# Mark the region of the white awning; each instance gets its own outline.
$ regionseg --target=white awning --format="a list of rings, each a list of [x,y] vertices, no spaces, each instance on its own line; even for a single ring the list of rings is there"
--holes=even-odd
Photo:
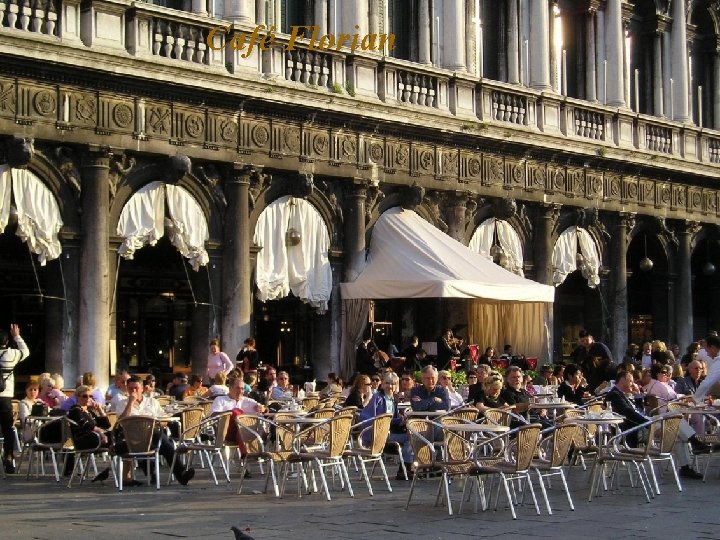
[[[396,207],[385,212],[374,226],[366,268],[361,273],[355,282],[340,284],[343,299],[367,298],[371,299],[437,297],[474,298],[498,301],[529,302],[554,302],[554,288],[521,277],[506,270],[447,235],[423,219],[416,212]]]

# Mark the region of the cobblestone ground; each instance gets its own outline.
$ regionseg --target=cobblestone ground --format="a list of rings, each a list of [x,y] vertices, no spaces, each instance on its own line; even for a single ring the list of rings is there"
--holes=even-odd
[[[297,499],[294,481],[289,483],[286,498],[280,499],[261,493],[265,479],[257,472],[245,483],[244,494],[237,495],[238,474],[231,483],[214,486],[207,471],[199,470],[195,479],[189,486],[162,486],[160,492],[148,486],[129,488],[120,494],[110,481],[104,485],[86,484],[66,488],[66,483],[57,484],[49,477],[28,480],[18,476],[0,480],[0,538],[57,540],[91,538],[95,540],[173,538],[234,539],[230,526],[237,526],[256,539],[436,538],[440,539],[461,538],[610,538],[616,540],[627,538],[720,538],[720,513],[717,498],[719,480],[714,470],[707,484],[697,480],[686,480],[680,494],[667,473],[661,482],[662,494],[647,504],[640,489],[629,488],[625,474],[621,488],[587,503],[588,474],[575,467],[570,474],[570,485],[577,510],[571,512],[557,482],[549,493],[554,512],[551,516],[543,506],[537,516],[528,496],[523,506],[517,508],[518,518],[515,522],[501,499],[499,510],[475,513],[470,502],[459,516],[448,517],[446,508],[433,506],[438,479],[419,482],[409,510],[404,510],[410,483],[392,480],[393,493],[388,493],[380,479],[374,480],[375,496],[370,498],[363,482],[352,475],[355,497],[351,499],[346,492],[334,491],[330,503],[318,493]],[[451,487],[456,510],[460,499],[460,485]]]

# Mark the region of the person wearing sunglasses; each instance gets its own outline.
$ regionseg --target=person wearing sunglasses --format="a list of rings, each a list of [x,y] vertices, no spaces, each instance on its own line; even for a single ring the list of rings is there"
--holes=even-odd
[[[102,408],[94,400],[92,396],[92,388],[86,385],[76,387],[75,393],[76,403],[68,412],[68,417],[71,421],[71,433],[75,449],[80,450],[94,448],[99,445],[104,446],[109,446],[109,439],[105,431],[110,429],[110,423]]]

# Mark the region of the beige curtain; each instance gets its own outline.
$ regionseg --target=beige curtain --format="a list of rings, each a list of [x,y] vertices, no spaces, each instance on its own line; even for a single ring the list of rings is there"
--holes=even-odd
[[[362,340],[364,332],[368,322],[369,306],[370,302],[366,299],[350,299],[342,301],[341,316],[342,326],[341,333],[341,364],[340,369],[342,377],[349,380],[356,370],[356,350]]]
[[[467,307],[468,335],[470,343],[475,343],[483,350],[490,345],[500,352],[505,344],[512,344],[514,353],[524,355],[528,357],[537,357],[542,362],[550,360],[549,346],[551,323],[549,319],[552,304],[544,303],[492,302],[474,299],[468,300]]]

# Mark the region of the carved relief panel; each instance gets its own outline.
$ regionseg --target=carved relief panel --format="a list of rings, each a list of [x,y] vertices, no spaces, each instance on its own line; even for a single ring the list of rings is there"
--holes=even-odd
[[[14,81],[6,79],[0,79],[0,116],[9,117],[14,117],[17,112],[17,105],[15,87]]]
[[[506,175],[504,161],[502,157],[486,154],[483,158],[484,171],[483,174],[483,185],[492,186],[496,186],[504,184]]]
[[[208,111],[207,118],[206,141],[206,146],[211,145],[220,147],[235,148],[238,144],[238,125],[236,115],[229,113],[218,113]]]
[[[412,176],[429,175],[437,174],[436,164],[436,157],[435,148],[428,145],[414,144],[412,145],[411,162],[410,167]]]
[[[621,186],[622,184],[621,177],[614,175],[605,175],[604,182],[604,186],[603,195],[605,200],[614,201],[619,201],[621,197]]]
[[[505,187],[510,188],[521,188],[525,187],[526,169],[526,165],[525,161],[512,161],[508,160],[505,164]]]
[[[18,105],[17,116],[30,119],[36,119],[52,121],[57,120],[58,110],[58,96],[57,92],[54,88],[24,83],[20,83],[18,91]]]
[[[459,177],[462,182],[479,182],[482,178],[482,154],[474,154],[460,151],[460,164]]]
[[[547,165],[540,163],[528,163],[528,172],[526,186],[527,190],[545,190],[546,188],[548,178]]]

